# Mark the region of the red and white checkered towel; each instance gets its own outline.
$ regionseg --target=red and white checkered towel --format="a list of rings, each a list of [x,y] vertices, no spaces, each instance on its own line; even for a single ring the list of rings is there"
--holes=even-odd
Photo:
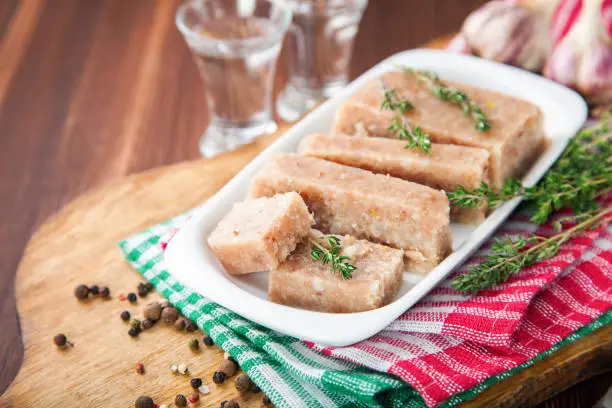
[[[460,294],[451,288],[451,277],[380,333],[369,339],[348,347],[325,347],[310,343],[306,344],[326,354],[355,362],[377,370],[395,374],[413,386],[430,406],[440,404],[452,395],[475,386],[490,377],[509,370],[545,351],[573,332],[590,322],[612,307],[612,226],[587,232],[568,241],[555,257],[523,270],[503,284],[474,296]],[[497,234],[521,234],[526,236],[532,233],[545,236],[555,233],[550,224],[539,226],[532,224],[524,214],[517,214],[504,224]],[[458,273],[462,273],[469,264],[477,263],[489,247],[485,245]],[[611,205],[611,196],[605,204]]]

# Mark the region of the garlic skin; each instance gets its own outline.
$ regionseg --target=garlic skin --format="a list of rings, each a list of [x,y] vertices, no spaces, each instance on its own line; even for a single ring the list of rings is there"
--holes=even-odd
[[[481,57],[517,66],[532,71],[538,71],[542,69],[549,54],[550,46],[546,13],[540,12],[540,8],[549,10],[553,0],[543,0],[530,2],[513,0],[497,0],[485,4],[468,16],[462,28],[462,35],[465,39],[472,53]]]
[[[553,16],[553,36],[557,43],[550,58],[545,66],[544,75],[567,86],[574,88],[583,94],[589,103],[593,104],[612,103],[612,40],[611,36],[612,2],[605,0],[563,0]]]

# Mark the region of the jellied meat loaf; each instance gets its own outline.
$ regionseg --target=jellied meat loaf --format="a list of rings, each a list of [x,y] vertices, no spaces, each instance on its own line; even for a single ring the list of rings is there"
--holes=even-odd
[[[418,150],[405,148],[406,142],[394,139],[370,137],[357,137],[340,134],[334,135],[312,134],[302,140],[297,151],[301,154],[316,157],[346,165],[360,168],[429,186],[435,189],[449,191],[455,190],[460,185],[471,190],[477,188],[482,181],[488,182],[488,167],[490,155],[486,149],[434,143],[428,153]],[[468,209],[451,205],[451,220],[473,224],[482,222],[486,215],[486,205],[480,208]]]
[[[342,255],[350,257],[350,263],[356,266],[351,279],[343,279],[338,272],[333,272],[330,264],[324,265],[310,256],[310,242],[304,242],[277,268],[272,270],[269,275],[269,300],[284,305],[299,307],[320,312],[341,313],[360,312],[379,308],[391,302],[397,293],[402,281],[404,265],[403,251],[347,236],[339,236]],[[313,235],[318,238],[321,234],[313,230]]]
[[[255,198],[293,191],[298,192],[314,215],[317,228],[326,233],[349,235],[405,250],[408,261],[408,269],[415,272],[427,272],[441,262],[451,251],[451,234],[449,224],[449,202],[444,192],[386,175],[382,175],[316,158],[291,154],[279,154],[270,159],[255,176],[250,187],[249,196]]]
[[[277,267],[296,247],[298,243],[307,237],[313,224],[314,220],[302,198],[297,193],[289,192],[285,194],[274,195],[269,198],[261,198],[234,204],[229,214],[221,221],[208,238],[208,244],[228,273],[234,275],[267,270]]]
[[[420,126],[430,137],[432,142],[477,147],[488,150],[490,154],[490,177],[492,185],[500,189],[506,177],[521,177],[535,161],[546,145],[541,111],[537,106],[526,101],[496,92],[466,85],[449,82],[447,84],[461,89],[479,106],[491,124],[491,128],[483,133],[475,128],[473,119],[462,111],[458,106],[438,98],[422,85],[411,75],[401,72],[384,73],[380,78],[371,81],[355,93],[337,111],[333,132],[353,135],[360,134],[365,136],[396,137],[389,128],[398,112],[380,108],[384,99],[383,84],[386,88],[395,90],[399,98],[409,100],[415,108],[405,112],[405,118],[412,127]]]

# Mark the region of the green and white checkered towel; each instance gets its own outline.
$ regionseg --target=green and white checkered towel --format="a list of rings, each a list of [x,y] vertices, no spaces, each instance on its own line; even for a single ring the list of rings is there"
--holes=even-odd
[[[186,215],[182,215],[150,228],[120,242],[120,246],[127,261],[165,297],[187,317],[195,321],[200,328],[210,335],[217,344],[235,358],[253,380],[279,408],[314,407],[426,407],[424,400],[414,389],[396,377],[354,365],[348,362],[323,355],[306,346],[298,339],[278,333],[249,321],[201,296],[180,284],[166,270],[163,263],[163,250],[158,244],[164,235],[184,222]],[[612,313],[608,312],[532,359],[504,373],[491,377],[474,387],[456,394],[443,403],[442,407],[450,407],[472,398],[490,386],[543,358],[564,345],[579,338],[612,321]]]

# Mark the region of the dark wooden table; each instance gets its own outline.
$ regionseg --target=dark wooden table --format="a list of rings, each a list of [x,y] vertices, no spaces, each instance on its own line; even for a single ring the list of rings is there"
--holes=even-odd
[[[0,359],[0,392],[6,388],[19,369],[22,352],[13,289],[14,276],[24,247],[37,225],[63,205],[89,188],[153,167],[198,157],[197,141],[207,122],[203,87],[188,49],[174,26],[173,17],[179,0],[0,0]],[[356,76],[390,54],[422,44],[438,36],[456,31],[465,16],[483,0],[370,0],[356,43],[350,74]],[[583,383],[546,402],[545,407],[591,407],[612,383],[612,376],[608,374]],[[276,88],[282,87],[284,74],[281,56]]]

